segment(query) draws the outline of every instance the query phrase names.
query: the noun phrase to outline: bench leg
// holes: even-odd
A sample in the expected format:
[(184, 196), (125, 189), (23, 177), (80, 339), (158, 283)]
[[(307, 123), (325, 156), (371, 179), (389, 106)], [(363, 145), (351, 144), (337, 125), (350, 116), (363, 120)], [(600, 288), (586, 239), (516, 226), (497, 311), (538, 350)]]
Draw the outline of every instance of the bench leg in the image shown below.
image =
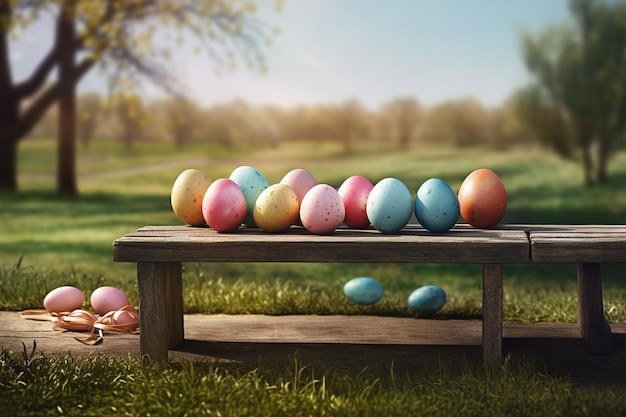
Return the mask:
[(606, 354), (611, 352), (611, 329), (604, 315), (601, 276), (601, 265), (598, 263), (580, 263), (578, 267), (578, 322), (582, 338), (585, 340), (591, 352), (599, 354)]
[(483, 360), (485, 364), (494, 365), (500, 364), (502, 360), (502, 332), (503, 310), (503, 268), (502, 264), (483, 264), (483, 307), (482, 330), (482, 338)]
[(153, 359), (168, 360), (168, 349), (175, 347), (183, 341), (184, 334), (182, 288), (182, 264), (178, 262), (166, 263), (137, 263), (140, 327), (140, 347), (142, 355), (146, 355)]

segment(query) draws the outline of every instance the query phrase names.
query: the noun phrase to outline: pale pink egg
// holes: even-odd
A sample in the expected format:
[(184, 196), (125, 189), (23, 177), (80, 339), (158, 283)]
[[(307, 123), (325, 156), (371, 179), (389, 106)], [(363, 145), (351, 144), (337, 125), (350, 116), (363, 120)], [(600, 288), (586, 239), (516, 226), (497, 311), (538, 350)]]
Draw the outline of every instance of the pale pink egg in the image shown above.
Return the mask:
[(116, 324), (121, 325), (125, 325), (134, 323), (138, 323), (138, 317), (135, 313), (131, 311), (122, 310), (120, 311), (116, 311), (113, 315), (113, 319)]
[(93, 308), (99, 315), (103, 315), (109, 312), (118, 310), (130, 304), (128, 297), (120, 290), (111, 286), (103, 286), (94, 290), (91, 296), (90, 301)]
[(244, 194), (239, 186), (232, 180), (225, 178), (220, 178), (213, 182), (208, 188), (204, 196), (202, 207), (203, 215), (208, 225), (218, 232), (231, 232), (235, 230), (245, 221), (247, 212), (247, 206)]
[(294, 190), (300, 202), (302, 201), (306, 193), (313, 187), (319, 183), (314, 176), (308, 171), (304, 169), (298, 168), (290, 171), (281, 179), (280, 183), (288, 185)]
[(309, 190), (300, 204), (300, 218), (304, 227), (309, 231), (316, 234), (331, 234), (340, 225), (344, 222), (345, 214), (345, 207), (340, 195), (334, 188), (326, 184), (318, 184)]
[(43, 301), (44, 308), (50, 313), (69, 312), (81, 308), (84, 303), (84, 295), (80, 290), (72, 286), (63, 286), (51, 290), (45, 297)]
[(359, 175), (355, 175), (346, 179), (339, 188), (338, 192), (342, 199), (345, 207), (345, 218), (344, 223), (351, 228), (365, 228), (371, 224), (367, 216), (367, 200), (370, 193), (374, 186), (367, 178)]

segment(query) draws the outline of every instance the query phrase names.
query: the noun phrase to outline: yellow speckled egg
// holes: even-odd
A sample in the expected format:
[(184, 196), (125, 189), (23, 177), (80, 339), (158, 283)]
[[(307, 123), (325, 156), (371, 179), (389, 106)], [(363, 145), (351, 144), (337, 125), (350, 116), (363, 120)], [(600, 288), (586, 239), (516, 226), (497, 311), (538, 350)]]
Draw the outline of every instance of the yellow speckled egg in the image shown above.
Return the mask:
[(202, 210), (202, 204), (204, 195), (206, 191), (211, 184), (211, 180), (205, 176), (205, 174), (196, 169), (187, 169), (179, 174), (174, 183), (171, 192), (171, 205), (174, 212), (178, 218), (187, 224), (195, 226), (201, 226), (205, 224), (205, 221)]
[(268, 232), (280, 232), (287, 229), (298, 220), (300, 204), (297, 196), (294, 190), (286, 184), (279, 183), (271, 185), (262, 192), (258, 197), (255, 204), (253, 214), (254, 220), (257, 226), (262, 230)]

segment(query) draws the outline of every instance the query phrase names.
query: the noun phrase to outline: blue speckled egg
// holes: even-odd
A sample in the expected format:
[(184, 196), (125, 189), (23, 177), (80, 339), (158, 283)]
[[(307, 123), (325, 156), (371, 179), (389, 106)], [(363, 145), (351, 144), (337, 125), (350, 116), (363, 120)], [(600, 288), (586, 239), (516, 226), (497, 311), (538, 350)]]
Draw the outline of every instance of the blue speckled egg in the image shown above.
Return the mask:
[(425, 285), (412, 292), (408, 298), (408, 306), (413, 311), (422, 314), (434, 314), (441, 310), (445, 305), (447, 300), (445, 291), (440, 287), (433, 285)]
[(243, 193), (246, 201), (247, 212), (244, 222), (247, 226), (256, 227), (256, 224), (253, 217), (254, 205), (259, 195), (270, 185), (267, 179), (261, 172), (254, 168), (249, 166), (239, 166), (230, 175), (229, 179), (233, 181), (239, 186)]
[(378, 230), (384, 233), (392, 234), (398, 232), (407, 225), (413, 213), (413, 203), (411, 193), (403, 182), (395, 178), (385, 178), (378, 182), (371, 190), (367, 200), (366, 212), (368, 218), (373, 226)]
[(346, 297), (355, 303), (363, 305), (370, 305), (374, 304), (380, 300), (384, 294), (384, 290), (381, 284), (376, 279), (368, 277), (358, 277), (352, 279), (345, 284), (343, 290)]
[(414, 212), (419, 223), (425, 228), (434, 233), (441, 233), (447, 231), (456, 224), (460, 214), (460, 208), (457, 196), (449, 184), (442, 180), (437, 178), (431, 178), (423, 183), (418, 190), (414, 202)]

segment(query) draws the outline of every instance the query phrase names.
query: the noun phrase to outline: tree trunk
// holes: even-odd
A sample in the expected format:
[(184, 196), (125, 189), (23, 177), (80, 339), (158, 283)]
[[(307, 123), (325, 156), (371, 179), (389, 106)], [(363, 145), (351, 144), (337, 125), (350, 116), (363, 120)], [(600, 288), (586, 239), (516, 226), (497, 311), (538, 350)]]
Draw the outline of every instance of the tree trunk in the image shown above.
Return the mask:
[(591, 186), (593, 183), (593, 163), (589, 146), (582, 146), (583, 158), (583, 163), (585, 182), (586, 186)]
[[(76, 119), (76, 97), (75, 90), (76, 82), (74, 77), (75, 63), (74, 48), (63, 48), (61, 52), (59, 70), (60, 93), (59, 98), (58, 141), (57, 189), (59, 193), (67, 195), (77, 195), (78, 191), (76, 181), (75, 165)], [(57, 35), (63, 44), (70, 45), (75, 37), (75, 28), (70, 6), (66, 12), (59, 13)]]
[(17, 156), (18, 140), (7, 132), (0, 130), (0, 190), (5, 191), (17, 191)]

